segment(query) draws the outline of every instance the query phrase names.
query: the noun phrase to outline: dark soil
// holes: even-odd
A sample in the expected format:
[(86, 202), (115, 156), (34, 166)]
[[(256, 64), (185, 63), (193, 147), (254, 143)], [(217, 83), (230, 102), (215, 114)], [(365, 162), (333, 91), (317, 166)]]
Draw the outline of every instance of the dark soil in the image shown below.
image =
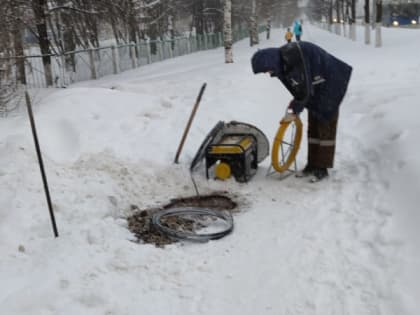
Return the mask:
[[(176, 242), (176, 240), (170, 238), (155, 229), (151, 222), (153, 214), (163, 209), (166, 209), (182, 207), (199, 207), (220, 210), (226, 210), (233, 211), (238, 205), (228, 197), (221, 195), (207, 195), (205, 196), (197, 196), (173, 199), (166, 205), (160, 208), (139, 209), (135, 204), (130, 207), (134, 214), (128, 217), (128, 228), (136, 237), (137, 242), (142, 243), (149, 243), (154, 244), (159, 247)], [(162, 224), (176, 230), (193, 232), (204, 226), (195, 220), (183, 217), (171, 216), (162, 220)]]

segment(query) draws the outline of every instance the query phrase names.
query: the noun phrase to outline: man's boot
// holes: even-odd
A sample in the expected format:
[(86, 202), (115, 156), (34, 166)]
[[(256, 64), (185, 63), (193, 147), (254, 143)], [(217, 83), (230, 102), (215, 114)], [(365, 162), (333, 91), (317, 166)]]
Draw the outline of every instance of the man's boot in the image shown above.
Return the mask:
[(308, 177), (308, 176), (312, 175), (315, 169), (316, 168), (314, 168), (308, 164), (304, 167), (304, 168), (296, 173), (296, 177), (300, 178), (304, 177)]
[(327, 177), (329, 176), (327, 168), (317, 168), (312, 172), (313, 176), (310, 181), (313, 183), (318, 182), (322, 180)]

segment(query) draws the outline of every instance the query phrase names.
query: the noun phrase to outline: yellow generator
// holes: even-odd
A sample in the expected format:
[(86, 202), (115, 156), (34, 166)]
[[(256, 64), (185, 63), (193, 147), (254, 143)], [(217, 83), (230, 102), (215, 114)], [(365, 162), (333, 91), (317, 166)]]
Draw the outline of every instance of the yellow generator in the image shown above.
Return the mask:
[(257, 128), (248, 124), (234, 121), (227, 123), (219, 121), (202, 143), (191, 165), (192, 171), (200, 161), (205, 159), (206, 178), (209, 178), (209, 171), (213, 168), (214, 177), (223, 180), (230, 178), (232, 174), (238, 182), (247, 182), (256, 172), (259, 163), (267, 157), (269, 153), (269, 142), (265, 135)]

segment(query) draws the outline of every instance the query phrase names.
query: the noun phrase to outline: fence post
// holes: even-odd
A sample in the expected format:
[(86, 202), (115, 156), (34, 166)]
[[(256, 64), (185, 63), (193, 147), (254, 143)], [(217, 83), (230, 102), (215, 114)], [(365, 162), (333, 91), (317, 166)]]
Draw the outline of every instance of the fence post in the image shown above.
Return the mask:
[(162, 39), (159, 40), (160, 44), (159, 46), (160, 48), (160, 53), (161, 59), (159, 60), (163, 60), (166, 59), (165, 56), (164, 44), (164, 40)]
[(162, 59), (162, 53), (161, 44), (159, 39), (156, 39), (156, 54), (158, 58), (159, 61), (163, 60)]
[(65, 55), (63, 54), (60, 56), (61, 64), (60, 66), (62, 71), (62, 76), (61, 81), (62, 87), (66, 86), (67, 84), (67, 78), (66, 74), (67, 74)]
[(90, 66), (91, 70), (91, 79), (97, 79), (96, 67), (94, 58), (93, 49), (94, 48), (90, 48), (88, 51), (89, 55)]
[(187, 41), (187, 54), (190, 54), (192, 49), (191, 44), (191, 36), (188, 36)]
[(189, 37), (185, 37), (186, 41), (186, 49), (187, 49), (186, 53), (189, 54), (191, 53), (191, 49), (190, 36)]
[(146, 42), (147, 54), (147, 61), (149, 65), (151, 62), (151, 52), (150, 41), (148, 38)]
[(137, 62), (135, 46), (134, 42), (131, 42), (129, 48), (130, 46), (130, 52), (132, 64), (132, 68), (136, 68), (137, 66)]
[(202, 36), (201, 34), (197, 34), (196, 36), (197, 50), (198, 51), (202, 50), (201, 41)]
[(208, 37), (207, 33), (204, 33), (204, 38), (203, 36), (204, 40), (204, 49), (207, 50), (208, 49), (208, 45), (207, 40), (208, 42)]
[(117, 53), (115, 45), (112, 45), (111, 47), (112, 59), (113, 69), (113, 73), (116, 74), (118, 73), (117, 58)]
[(172, 58), (173, 58), (173, 52), (172, 48), (173, 42), (174, 40), (172, 39), (170, 40), (169, 41), (170, 45), (169, 46), (169, 57)]
[(180, 50), (181, 52), (181, 40), (176, 38), (173, 38), (171, 44), (172, 57), (176, 57), (181, 55)]
[(136, 43), (136, 47), (137, 55), (136, 55), (138, 66), (139, 68), (141, 65), (141, 45), (140, 41)]

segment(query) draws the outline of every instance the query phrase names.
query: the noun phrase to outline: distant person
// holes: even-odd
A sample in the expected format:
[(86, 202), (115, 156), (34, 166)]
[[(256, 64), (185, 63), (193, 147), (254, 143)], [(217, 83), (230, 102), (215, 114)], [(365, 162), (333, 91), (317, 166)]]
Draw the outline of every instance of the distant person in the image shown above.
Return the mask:
[(335, 149), (336, 131), (339, 113), (339, 107), (345, 95), (352, 71), (352, 67), (324, 50), (320, 47), (309, 42), (293, 42), (278, 48), (269, 48), (258, 50), (253, 56), (251, 62), (254, 73), (268, 73), (273, 77), (277, 77), (294, 97), (288, 107), (291, 112), (287, 118), (293, 118), (306, 108), (308, 112), (308, 153), (306, 166), (298, 173), (297, 177), (312, 176), (311, 182), (319, 181), (328, 176), (328, 168), (333, 168)]
[(285, 36), (286, 41), (289, 43), (292, 41), (293, 35), (293, 34), (290, 30), (290, 28), (287, 28), (287, 30)]
[(303, 34), (302, 25), (298, 20), (295, 20), (294, 25), (293, 31), (295, 35), (296, 39), (296, 41), (300, 41), (301, 40), (302, 32)]

